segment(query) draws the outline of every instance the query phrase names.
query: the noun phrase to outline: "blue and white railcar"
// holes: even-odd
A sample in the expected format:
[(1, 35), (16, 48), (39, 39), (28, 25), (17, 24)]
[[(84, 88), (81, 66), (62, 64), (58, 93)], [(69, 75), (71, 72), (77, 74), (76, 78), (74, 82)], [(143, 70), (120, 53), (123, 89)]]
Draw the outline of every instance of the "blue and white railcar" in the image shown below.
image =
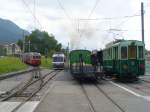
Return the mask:
[(64, 69), (65, 67), (65, 55), (62, 53), (55, 53), (55, 55), (54, 53), (52, 57), (53, 59), (52, 63), (53, 69)]

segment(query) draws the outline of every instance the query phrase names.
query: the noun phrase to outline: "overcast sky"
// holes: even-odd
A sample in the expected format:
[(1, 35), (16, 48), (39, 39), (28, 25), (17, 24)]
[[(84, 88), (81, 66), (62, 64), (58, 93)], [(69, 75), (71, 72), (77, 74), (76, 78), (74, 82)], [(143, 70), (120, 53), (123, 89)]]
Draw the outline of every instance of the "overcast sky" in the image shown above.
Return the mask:
[[(27, 29), (25, 30), (31, 31), (37, 28), (41, 30), (44, 30), (55, 35), (56, 39), (60, 42), (66, 47), (69, 41), (71, 48), (76, 48), (97, 49), (104, 48), (106, 43), (111, 41), (116, 38), (121, 39), (121, 38), (128, 39), (134, 39), (141, 40), (141, 29), (140, 10), (141, 0), (35, 0), (35, 9), (34, 6), (34, 0), (0, 0), (0, 18), (8, 19), (14, 22), (22, 28)], [(145, 40), (146, 48), (150, 50), (150, 37), (149, 39), (150, 33), (150, 0), (143, 0), (145, 7)]]

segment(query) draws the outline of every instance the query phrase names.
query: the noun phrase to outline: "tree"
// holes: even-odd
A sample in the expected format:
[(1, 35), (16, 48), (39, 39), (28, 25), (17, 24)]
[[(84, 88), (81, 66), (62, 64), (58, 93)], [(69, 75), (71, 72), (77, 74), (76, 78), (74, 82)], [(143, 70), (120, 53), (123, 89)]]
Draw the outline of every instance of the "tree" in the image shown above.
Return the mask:
[(17, 42), (17, 45), (21, 48), (19, 49), (23, 50), (23, 42), (20, 38)]
[[(51, 34), (50, 36), (47, 32), (44, 31), (36, 30), (34, 31), (30, 34), (31, 35), (25, 37), (25, 52), (28, 52), (30, 48), (31, 53), (32, 52), (38, 52), (44, 55), (45, 54), (45, 50), (49, 51), (48, 52), (47, 54), (52, 55), (52, 53), (61, 51), (62, 45), (56, 41), (58, 40), (55, 39), (55, 36)], [(22, 48), (20, 49), (24, 48), (21, 46), (23, 46), (23, 42), (22, 40), (18, 40), (17, 44)], [(30, 47), (29, 49), (29, 45), (30, 43)]]
[(62, 45), (61, 43), (56, 46), (56, 51), (59, 51), (57, 52), (61, 51)]

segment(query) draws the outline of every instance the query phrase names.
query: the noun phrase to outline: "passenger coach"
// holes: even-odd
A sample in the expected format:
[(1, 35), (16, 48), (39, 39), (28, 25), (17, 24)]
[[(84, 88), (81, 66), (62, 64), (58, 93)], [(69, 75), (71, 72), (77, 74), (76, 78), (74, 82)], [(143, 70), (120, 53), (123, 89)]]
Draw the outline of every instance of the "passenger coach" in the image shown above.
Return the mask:
[(107, 44), (105, 49), (103, 51), (103, 69), (105, 72), (106, 73), (110, 73), (114, 74), (118, 77), (137, 77), (141, 75), (144, 75), (145, 71), (145, 59), (144, 54), (145, 46), (143, 42), (142, 41), (134, 40), (117, 40), (117, 41)]

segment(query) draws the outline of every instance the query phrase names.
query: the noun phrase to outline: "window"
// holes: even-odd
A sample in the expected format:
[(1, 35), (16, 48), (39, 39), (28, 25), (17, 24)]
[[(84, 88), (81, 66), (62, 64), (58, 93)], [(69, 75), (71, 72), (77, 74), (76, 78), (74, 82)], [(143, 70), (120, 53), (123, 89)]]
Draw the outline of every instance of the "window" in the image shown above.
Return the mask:
[(36, 56), (33, 56), (33, 59), (36, 59)]
[(110, 59), (112, 59), (112, 48), (110, 48)]
[(63, 62), (63, 57), (54, 57), (53, 60), (55, 62)]
[(108, 59), (111, 59), (111, 49), (109, 47), (108, 52)]
[(138, 46), (138, 51), (139, 49), (138, 56), (139, 58), (143, 59), (143, 46)]
[(121, 58), (123, 59), (127, 59), (127, 47), (121, 47)]
[(114, 59), (118, 59), (118, 47), (115, 47), (114, 50)]
[(136, 57), (137, 51), (136, 46), (129, 46), (128, 49), (128, 58), (131, 59), (136, 59)]

